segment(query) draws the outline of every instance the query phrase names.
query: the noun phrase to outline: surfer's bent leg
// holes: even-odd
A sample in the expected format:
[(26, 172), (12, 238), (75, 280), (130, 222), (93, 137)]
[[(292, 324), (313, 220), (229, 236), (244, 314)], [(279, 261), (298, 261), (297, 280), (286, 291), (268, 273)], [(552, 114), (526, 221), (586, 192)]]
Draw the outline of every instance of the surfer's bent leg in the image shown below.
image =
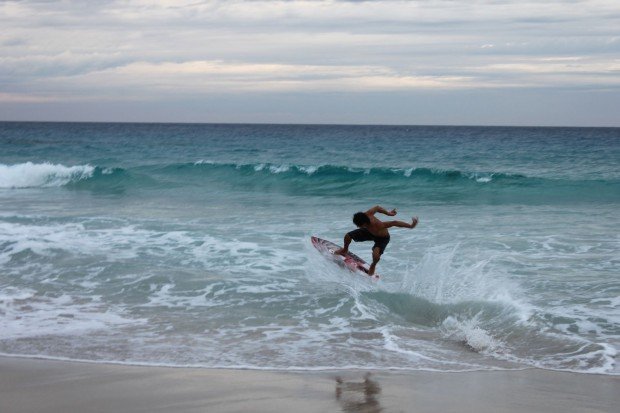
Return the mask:
[(373, 245), (372, 254), (373, 261), (369, 268), (368, 275), (374, 275), (376, 265), (379, 261), (382, 254), (390, 241), (390, 236), (386, 237), (374, 237), (375, 244)]
[(353, 230), (346, 234), (354, 241), (357, 242), (369, 241), (374, 240), (375, 237), (367, 230), (363, 228), (359, 228), (354, 230)]
[(344, 238), (344, 247), (341, 249), (334, 252), (335, 254), (344, 255), (348, 252), (348, 247), (351, 241), (359, 242), (364, 241), (369, 241), (374, 239), (372, 235), (366, 230), (361, 228), (358, 228), (347, 233)]
[(334, 254), (342, 255), (346, 255), (348, 251), (348, 248), (352, 240), (351, 236), (347, 233), (344, 237), (344, 244), (343, 248), (334, 251)]
[(382, 251), (380, 247), (376, 246), (375, 246), (372, 251), (372, 259), (373, 259), (372, 263), (369, 268), (368, 273), (370, 275), (374, 275), (376, 265), (379, 261), (382, 254)]

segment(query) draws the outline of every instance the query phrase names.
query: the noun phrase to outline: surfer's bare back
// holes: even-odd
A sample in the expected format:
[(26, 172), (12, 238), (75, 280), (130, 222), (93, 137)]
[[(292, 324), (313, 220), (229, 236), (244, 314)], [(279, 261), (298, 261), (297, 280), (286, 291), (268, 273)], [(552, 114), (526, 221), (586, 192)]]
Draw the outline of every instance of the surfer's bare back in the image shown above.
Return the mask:
[(334, 252), (335, 254), (346, 255), (348, 252), (348, 248), (352, 240), (357, 242), (368, 241), (375, 241), (372, 250), (372, 263), (369, 268), (368, 274), (373, 275), (375, 271), (375, 267), (384, 251), (390, 240), (390, 235), (387, 228), (395, 227), (399, 227), (412, 229), (418, 224), (418, 217), (413, 217), (411, 223), (400, 221), (387, 221), (383, 222), (374, 216), (377, 212), (389, 216), (394, 216), (397, 214), (396, 209), (388, 211), (380, 206), (375, 206), (367, 211), (355, 213), (353, 217), (353, 223), (359, 228), (347, 233), (344, 238), (344, 247)]

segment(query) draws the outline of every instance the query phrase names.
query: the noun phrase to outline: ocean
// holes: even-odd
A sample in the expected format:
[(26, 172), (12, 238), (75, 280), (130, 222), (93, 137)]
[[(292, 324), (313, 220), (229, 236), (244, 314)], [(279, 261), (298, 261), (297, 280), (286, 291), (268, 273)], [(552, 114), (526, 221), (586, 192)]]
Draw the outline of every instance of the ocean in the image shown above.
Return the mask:
[[(149, 365), (291, 370), (386, 369), (454, 371), (538, 368), (620, 375), (616, 359), (620, 345), (620, 128), (568, 128), (78, 123), (37, 123), (1, 122), (0, 127), (0, 354)], [(354, 228), (350, 217), (377, 204), (398, 211), (397, 219), (408, 221), (415, 215), (421, 220), (415, 229), (391, 228), (391, 240), (377, 268), (379, 283), (349, 272), (322, 257), (309, 242), (313, 235), (341, 244), (344, 234)], [(352, 243), (351, 251), (369, 261), (372, 243)]]

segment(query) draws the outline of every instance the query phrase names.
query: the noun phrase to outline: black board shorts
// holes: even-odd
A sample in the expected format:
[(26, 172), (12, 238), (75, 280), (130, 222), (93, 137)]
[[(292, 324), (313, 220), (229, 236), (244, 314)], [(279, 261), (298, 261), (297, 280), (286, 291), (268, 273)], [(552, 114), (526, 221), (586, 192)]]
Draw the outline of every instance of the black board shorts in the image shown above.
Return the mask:
[(384, 237), (379, 237), (372, 234), (365, 228), (358, 228), (358, 229), (351, 231), (347, 234), (356, 242), (370, 241), (374, 241), (373, 249), (379, 247), (381, 255), (390, 241), (390, 236)]

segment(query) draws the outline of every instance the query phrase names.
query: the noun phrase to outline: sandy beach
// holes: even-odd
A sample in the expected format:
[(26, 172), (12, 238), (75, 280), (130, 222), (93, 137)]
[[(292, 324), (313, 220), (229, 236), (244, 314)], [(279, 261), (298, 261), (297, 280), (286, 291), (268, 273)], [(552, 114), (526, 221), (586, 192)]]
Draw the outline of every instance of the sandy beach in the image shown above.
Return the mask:
[(0, 411), (4, 413), (47, 412), (271, 412), (279, 411), (312, 412), (551, 412), (615, 412), (620, 398), (620, 377), (557, 372), (535, 369), (516, 371), (485, 371), (460, 373), (375, 371), (287, 372), (131, 366), (3, 357), (0, 361)]

